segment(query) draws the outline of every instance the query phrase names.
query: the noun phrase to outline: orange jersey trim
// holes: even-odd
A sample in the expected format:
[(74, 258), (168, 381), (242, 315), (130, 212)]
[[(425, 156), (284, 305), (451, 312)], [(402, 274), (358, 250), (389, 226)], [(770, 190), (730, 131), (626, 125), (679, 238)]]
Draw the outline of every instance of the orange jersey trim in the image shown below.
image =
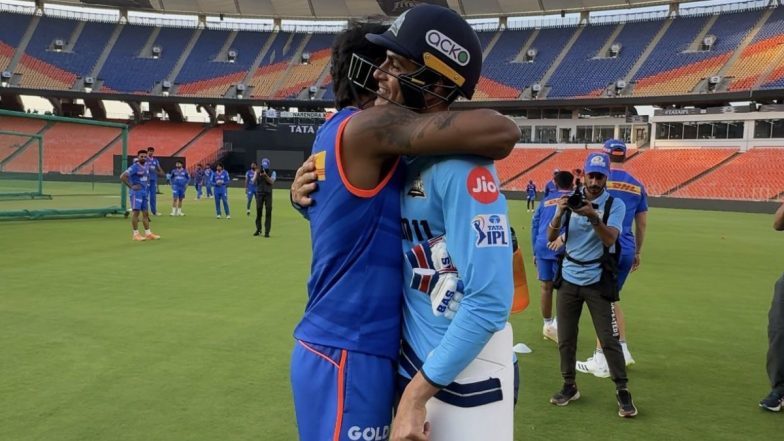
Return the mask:
[(352, 194), (357, 197), (364, 198), (370, 198), (376, 196), (387, 184), (394, 174), (399, 163), (400, 159), (398, 158), (393, 166), (385, 177), (377, 186), (372, 189), (361, 189), (356, 187), (350, 183), (343, 168), (342, 159), (342, 136), (347, 124), (353, 115), (345, 119), (340, 125), (337, 132), (335, 154), (338, 171), (342, 182), (346, 189)]
[(333, 441), (340, 441), (340, 437), (342, 426), (342, 422), (344, 410), (345, 392), (345, 374), (348, 352), (345, 350), (341, 350), (341, 357), (338, 369), (338, 380), (337, 403), (337, 412), (335, 429), (333, 435)]

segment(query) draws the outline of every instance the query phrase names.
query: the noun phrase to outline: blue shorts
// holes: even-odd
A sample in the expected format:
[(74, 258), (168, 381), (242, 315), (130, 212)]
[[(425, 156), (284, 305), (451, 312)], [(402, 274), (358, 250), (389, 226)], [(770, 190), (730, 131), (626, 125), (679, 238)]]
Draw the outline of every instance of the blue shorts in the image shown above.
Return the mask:
[(297, 339), (292, 356), (291, 379), (296, 417), (300, 441), (348, 441), (364, 439), (373, 440), (387, 440), (389, 435), (394, 401), (397, 361), (387, 358), (304, 342)]
[(137, 211), (148, 211), (149, 194), (147, 190), (131, 190), (130, 193), (131, 206), (132, 210)]
[(558, 260), (554, 259), (548, 259), (536, 258), (536, 265), (538, 276), (538, 280), (543, 281), (553, 281), (555, 277), (556, 273), (558, 269)]
[(534, 195), (528, 194), (527, 196), (527, 200), (530, 201), (535, 200), (536, 195)]
[(630, 274), (634, 259), (634, 253), (621, 253), (621, 254), (618, 266), (618, 287), (619, 291), (621, 291), (629, 274)]
[(186, 188), (181, 188), (173, 187), (172, 190), (173, 198), (180, 199), (184, 199), (185, 197)]

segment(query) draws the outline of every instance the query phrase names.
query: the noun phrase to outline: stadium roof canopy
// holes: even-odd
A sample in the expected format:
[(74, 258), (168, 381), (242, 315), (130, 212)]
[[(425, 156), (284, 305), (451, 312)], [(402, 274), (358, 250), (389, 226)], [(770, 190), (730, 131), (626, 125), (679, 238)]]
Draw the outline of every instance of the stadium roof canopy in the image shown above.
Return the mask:
[(418, 1), (406, 0), (56, 0), (44, 2), (86, 6), (105, 6), (155, 12), (181, 13), (251, 17), (319, 19), (330, 19), (385, 15), (395, 16), (415, 3), (433, 3), (448, 6), (467, 17), (493, 17), (552, 14), (596, 10), (619, 9), (679, 3), (673, 0), (422, 0)]

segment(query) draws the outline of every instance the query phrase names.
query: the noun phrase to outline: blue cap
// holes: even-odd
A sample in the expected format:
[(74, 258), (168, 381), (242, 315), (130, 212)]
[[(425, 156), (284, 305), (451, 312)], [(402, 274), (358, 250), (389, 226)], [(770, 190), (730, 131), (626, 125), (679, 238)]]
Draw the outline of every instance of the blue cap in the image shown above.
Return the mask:
[(414, 61), (429, 68), (455, 84), (462, 95), (471, 99), (481, 75), (482, 61), (482, 49), (477, 34), (466, 21), (454, 10), (440, 6), (428, 4), (419, 4), (401, 14), (384, 34), (367, 34), (367, 39), (373, 43)]
[(584, 172), (586, 175), (590, 173), (600, 173), (605, 176), (609, 176), (610, 172), (609, 163), (610, 163), (609, 156), (604, 153), (590, 153), (586, 159), (584, 168)]
[(261, 161), (261, 167), (265, 169), (268, 169), (270, 166), (270, 160), (267, 158), (263, 158)]
[(616, 139), (608, 139), (604, 144), (603, 151), (609, 155), (618, 156), (625, 156), (627, 149), (626, 145), (623, 141)]

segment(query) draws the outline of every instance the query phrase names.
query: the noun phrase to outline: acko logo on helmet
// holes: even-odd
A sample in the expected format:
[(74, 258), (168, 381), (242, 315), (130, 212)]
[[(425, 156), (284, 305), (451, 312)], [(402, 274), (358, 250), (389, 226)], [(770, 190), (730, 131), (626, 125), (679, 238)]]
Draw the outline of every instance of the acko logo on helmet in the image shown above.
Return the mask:
[(461, 66), (466, 66), (470, 60), (470, 53), (462, 46), (447, 36), (437, 30), (429, 30), (425, 36), (427, 44), (434, 48)]

